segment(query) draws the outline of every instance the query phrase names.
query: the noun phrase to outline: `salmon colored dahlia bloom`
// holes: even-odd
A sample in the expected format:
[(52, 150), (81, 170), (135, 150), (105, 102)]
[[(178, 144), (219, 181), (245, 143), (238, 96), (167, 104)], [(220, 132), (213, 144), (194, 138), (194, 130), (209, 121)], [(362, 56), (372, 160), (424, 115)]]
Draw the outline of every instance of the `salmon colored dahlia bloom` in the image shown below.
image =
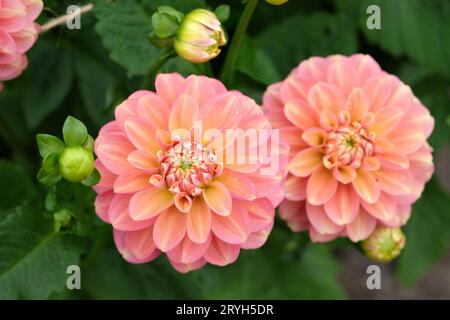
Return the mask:
[[(288, 159), (288, 147), (279, 145), (273, 135), (255, 141), (248, 141), (242, 150), (237, 137), (227, 137), (222, 144), (216, 135), (207, 134), (212, 132), (223, 133), (227, 130), (271, 130), (270, 123), (254, 101), (238, 92), (227, 91), (220, 81), (201, 76), (190, 76), (186, 79), (177, 74), (159, 74), (156, 80), (156, 93), (149, 91), (137, 91), (115, 109), (115, 120), (103, 126), (95, 143), (96, 167), (101, 172), (101, 181), (94, 187), (98, 194), (95, 205), (98, 216), (113, 226), (116, 246), (126, 260), (133, 263), (144, 263), (154, 259), (164, 252), (175, 269), (184, 272), (202, 267), (206, 263), (223, 266), (235, 261), (241, 249), (257, 248), (264, 244), (273, 225), (275, 208), (283, 198), (284, 174)], [(270, 144), (270, 153), (252, 161), (264, 144)], [(241, 148), (234, 161), (227, 152), (236, 148)], [(277, 167), (269, 175), (263, 171), (275, 163)], [(245, 155), (246, 161), (239, 161), (239, 155)]]
[(20, 75), (27, 65), (27, 59), (25, 53), (30, 49), (37, 39), (39, 31), (39, 27), (34, 21), (39, 15), (43, 8), (43, 2), (40, 0), (0, 0), (0, 92), (3, 87), (2, 81), (5, 81), (13, 79)]
[(289, 171), (285, 188), (285, 199), (280, 206), (280, 214), (294, 231), (309, 230), (310, 238), (317, 242), (327, 242), (339, 236), (347, 236), (354, 242), (366, 239), (378, 225), (397, 227), (405, 224), (411, 214), (411, 206), (419, 197), (433, 170), (431, 149), (426, 140), (432, 132), (434, 121), (427, 110), (413, 94), (410, 88), (395, 76), (387, 74), (370, 56), (358, 54), (350, 57), (332, 56), (326, 58), (314, 57), (302, 63), (283, 81), (270, 86), (264, 96), (264, 108), (273, 126), (281, 129), (280, 135), (291, 145)]

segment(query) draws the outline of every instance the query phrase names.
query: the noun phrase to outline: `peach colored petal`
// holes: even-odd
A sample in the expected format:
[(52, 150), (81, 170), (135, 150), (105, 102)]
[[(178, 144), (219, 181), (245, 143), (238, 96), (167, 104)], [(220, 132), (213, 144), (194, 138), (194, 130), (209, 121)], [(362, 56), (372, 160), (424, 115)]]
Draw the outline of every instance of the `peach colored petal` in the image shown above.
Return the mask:
[(377, 224), (376, 219), (362, 209), (361, 209), (359, 213), (356, 217), (351, 224), (347, 225), (346, 230), (348, 236), (353, 242), (357, 242), (365, 239), (371, 235), (375, 228)]
[(177, 246), (182, 240), (186, 234), (187, 215), (179, 211), (176, 207), (173, 206), (165, 212), (159, 215), (154, 225), (153, 234), (153, 239), (155, 244), (157, 248), (164, 252), (168, 252)]
[(286, 142), (290, 145), (298, 147), (305, 147), (307, 146), (302, 139), (302, 130), (299, 128), (291, 126), (288, 127), (280, 128), (280, 137)]
[(170, 111), (168, 107), (164, 101), (157, 95), (152, 93), (141, 97), (138, 101), (137, 108), (137, 112), (140, 117), (154, 130), (159, 129), (168, 129), (168, 122)]
[(378, 201), (372, 204), (369, 204), (363, 201), (361, 203), (365, 210), (371, 215), (377, 219), (384, 221), (388, 221), (392, 219), (396, 215), (397, 209), (397, 205), (392, 197), (383, 193), (382, 193)]
[(110, 205), (111, 202), (115, 195), (113, 191), (111, 190), (98, 194), (96, 197), (94, 205), (95, 207), (95, 211), (98, 217), (102, 220), (108, 223), (110, 223), (108, 212)]
[(217, 93), (214, 86), (211, 82), (209, 78), (202, 76), (191, 75), (186, 78), (185, 84), (184, 82), (181, 92), (190, 96), (194, 98), (197, 102), (200, 108), (205, 104), (205, 102), (209, 101), (215, 97)]
[(166, 189), (156, 188), (152, 186), (145, 189), (134, 194), (131, 199), (129, 208), (131, 217), (135, 220), (139, 221), (146, 220), (152, 218), (156, 216), (174, 204), (174, 195)]
[(348, 184), (352, 182), (353, 182), (357, 175), (356, 171), (351, 167), (349, 166), (345, 166), (341, 167), (335, 167), (332, 172), (333, 172), (333, 176), (341, 183), (344, 184)]
[(346, 102), (345, 109), (349, 111), (352, 121), (360, 121), (369, 109), (369, 100), (361, 88), (353, 88)]
[(301, 151), (296, 155), (292, 159), (288, 166), (290, 172), (294, 175), (300, 177), (306, 177), (310, 175), (314, 172), (321, 166), (323, 154), (320, 150), (313, 148), (308, 148)]
[(237, 208), (234, 208), (230, 215), (227, 216), (213, 215), (211, 228), (216, 237), (228, 243), (233, 244), (239, 244), (244, 243), (247, 239), (249, 235), (249, 231), (243, 218), (242, 210), (246, 209), (238, 206)]
[(328, 170), (321, 166), (312, 174), (308, 181), (307, 186), (307, 200), (310, 204), (315, 205), (321, 205), (327, 202), (334, 194), (337, 188), (338, 184), (332, 173)]
[(307, 129), (303, 132), (302, 137), (303, 141), (312, 147), (319, 148), (323, 146), (328, 138), (328, 136), (327, 132), (322, 129), (318, 128), (310, 128), (308, 129)]
[(337, 59), (328, 67), (327, 72), (327, 79), (329, 83), (333, 84), (341, 89), (344, 95), (347, 96), (357, 84), (358, 77), (356, 68), (354, 68), (348, 60), (343, 57)]
[(210, 234), (211, 230), (211, 212), (209, 208), (205, 202), (200, 197), (194, 200), (192, 208), (188, 214), (187, 223), (187, 234), (190, 239), (191, 240), (196, 243), (204, 243), (208, 238)]
[(374, 174), (377, 179), (378, 185), (381, 190), (391, 195), (405, 195), (409, 194), (412, 190), (413, 181), (410, 172), (406, 170), (397, 170), (383, 169), (374, 173)]
[(389, 169), (398, 170), (404, 170), (409, 168), (410, 163), (408, 157), (404, 155), (396, 153), (383, 153), (385, 154), (381, 154), (377, 155), (377, 157), (380, 161), (381, 167)]
[(213, 129), (220, 130), (227, 129), (231, 129), (235, 127), (238, 119), (241, 116), (238, 110), (241, 108), (235, 106), (240, 106), (241, 102), (238, 95), (230, 92), (216, 97), (210, 100), (201, 110), (200, 117), (202, 124), (204, 130)]
[(316, 206), (312, 205), (307, 202), (306, 205), (306, 210), (307, 216), (309, 221), (319, 233), (324, 234), (335, 234), (340, 232), (344, 228), (338, 225), (331, 220), (326, 213), (323, 206)]
[(155, 246), (152, 239), (153, 235), (153, 226), (142, 230), (136, 231), (124, 231), (114, 230), (114, 240), (117, 248), (124, 258), (126, 260), (131, 263), (143, 263), (151, 261), (157, 258), (160, 254), (160, 252)]
[(216, 237), (213, 237), (210, 245), (204, 257), (209, 263), (220, 266), (224, 266), (232, 263), (236, 261), (238, 257), (240, 250), (239, 245), (235, 245), (222, 241)]
[(168, 106), (172, 106), (172, 105), (178, 97), (182, 86), (185, 80), (182, 76), (177, 73), (173, 73), (169, 74), (159, 74), (156, 78), (155, 85), (157, 94), (165, 101)]
[(275, 212), (274, 206), (272, 204), (267, 198), (262, 198), (252, 201), (239, 201), (237, 206), (246, 207), (247, 215), (246, 219), (248, 226), (249, 232), (256, 232), (267, 229), (273, 224)]
[(300, 232), (308, 229), (310, 225), (307, 217), (306, 212), (305, 201), (297, 202), (287, 200), (283, 200), (279, 207), (279, 211), (280, 215), (283, 219), (287, 221), (289, 228), (295, 232)]
[(221, 182), (228, 190), (231, 194), (233, 198), (247, 200), (253, 200), (257, 198), (257, 191), (255, 186), (251, 179), (246, 175), (226, 169), (224, 169), (224, 173), (220, 176), (216, 178), (216, 181)]
[(336, 113), (343, 109), (345, 101), (345, 97), (342, 93), (336, 86), (322, 82), (320, 82), (315, 85), (309, 90), (307, 99), (309, 103), (314, 109), (319, 111), (326, 110)]
[(379, 199), (380, 193), (380, 189), (372, 173), (367, 172), (359, 170), (355, 179), (352, 184), (356, 192), (362, 199), (368, 203), (375, 203)]
[(326, 130), (330, 131), (331, 130), (336, 130), (338, 127), (338, 119), (335, 114), (334, 112), (325, 109), (320, 112), (320, 118), (319, 123), (320, 121), (320, 126)]
[(128, 155), (136, 149), (132, 145), (123, 135), (119, 134), (111, 134), (107, 136), (103, 136), (99, 137), (96, 141), (96, 146), (95, 150), (97, 156), (105, 167), (110, 171), (116, 174), (120, 174), (129, 170), (133, 168), (127, 160)]
[(371, 129), (373, 131), (379, 136), (385, 136), (392, 132), (392, 131), (396, 129), (405, 113), (400, 107), (390, 107), (384, 108), (378, 111), (375, 115), (375, 120), (374, 124)]
[(304, 130), (318, 125), (318, 116), (316, 112), (308, 105), (306, 101), (298, 100), (294, 100), (296, 101), (291, 101), (286, 104), (284, 108), (284, 114), (287, 119), (293, 124), (297, 127)]
[(136, 117), (129, 117), (124, 124), (126, 134), (129, 139), (137, 149), (142, 150), (148, 152), (155, 155), (159, 148), (156, 143), (154, 135), (151, 128), (146, 124), (140, 118)]
[(167, 255), (170, 260), (176, 263), (183, 264), (190, 264), (195, 262), (202, 258), (206, 252), (209, 248), (212, 236), (208, 236), (207, 240), (200, 244), (191, 241), (187, 234), (182, 241), (173, 249), (167, 252)]
[(177, 271), (184, 274), (189, 272), (195, 270), (202, 268), (207, 262), (204, 258), (202, 258), (193, 263), (187, 264), (177, 263), (169, 259), (169, 261), (173, 268)]
[(302, 178), (291, 175), (287, 177), (285, 184), (285, 196), (287, 200), (296, 201), (301, 201), (306, 199), (306, 187), (308, 179), (306, 178)]
[(191, 96), (187, 95), (182, 95), (175, 101), (170, 112), (169, 121), (169, 128), (171, 132), (173, 132), (178, 129), (183, 129), (190, 130), (193, 126), (194, 122), (198, 117), (199, 112), (199, 108), (197, 103)]
[(329, 201), (325, 203), (324, 208), (327, 215), (334, 223), (340, 226), (348, 224), (352, 222), (356, 217), (359, 211), (359, 204), (360, 202), (358, 197), (350, 185), (339, 185), (339, 186), (335, 194)]
[(125, 172), (118, 176), (114, 183), (114, 192), (119, 193), (133, 193), (141, 190), (149, 186), (149, 180), (150, 176), (145, 172), (133, 169), (129, 171)]
[(129, 209), (129, 203), (132, 195), (116, 194), (111, 201), (111, 203), (108, 212), (109, 220), (115, 229), (123, 231), (133, 231), (143, 229), (153, 225), (155, 219), (150, 219), (142, 221), (137, 221), (133, 220), (130, 216)]
[(230, 193), (223, 183), (216, 181), (214, 181), (208, 185), (203, 192), (203, 198), (207, 204), (209, 208), (219, 215), (224, 216), (230, 215), (232, 211), (232, 199)]
[(311, 242), (316, 243), (323, 243), (331, 241), (335, 239), (339, 236), (339, 233), (333, 234), (323, 234), (319, 232), (313, 227), (311, 226), (309, 229), (309, 236), (311, 240)]
[(270, 228), (266, 230), (262, 230), (251, 234), (250, 235), (245, 243), (241, 244), (241, 248), (244, 249), (257, 249), (261, 247), (265, 244), (272, 229), (273, 228)]
[(142, 150), (135, 150), (129, 154), (127, 158), (128, 162), (132, 165), (137, 169), (140, 169), (144, 171), (149, 174), (152, 174), (157, 172), (160, 168), (160, 164), (154, 156), (147, 152)]

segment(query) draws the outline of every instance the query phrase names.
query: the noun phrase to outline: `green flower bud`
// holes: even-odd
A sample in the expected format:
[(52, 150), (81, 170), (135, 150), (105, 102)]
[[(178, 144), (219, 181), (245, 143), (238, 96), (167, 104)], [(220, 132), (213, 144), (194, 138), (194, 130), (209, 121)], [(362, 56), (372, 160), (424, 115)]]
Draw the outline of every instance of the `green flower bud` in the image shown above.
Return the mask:
[(404, 234), (400, 228), (378, 227), (377, 228), (370, 237), (362, 242), (362, 247), (367, 257), (374, 261), (379, 262), (385, 263), (390, 261), (396, 258), (401, 252), (406, 242), (406, 238)]
[(266, 0), (267, 3), (274, 5), (282, 5), (289, 1), (290, 0)]
[(203, 63), (218, 56), (221, 51), (219, 47), (225, 45), (227, 41), (225, 32), (218, 18), (213, 12), (203, 9), (196, 9), (185, 16), (182, 21), (175, 38), (174, 47), (179, 56), (193, 63)]
[(66, 179), (72, 182), (78, 182), (82, 181), (87, 178), (91, 175), (94, 169), (94, 157), (92, 152), (83, 147), (79, 146), (73, 147), (66, 147), (60, 155), (59, 160), (59, 171), (61, 175)]

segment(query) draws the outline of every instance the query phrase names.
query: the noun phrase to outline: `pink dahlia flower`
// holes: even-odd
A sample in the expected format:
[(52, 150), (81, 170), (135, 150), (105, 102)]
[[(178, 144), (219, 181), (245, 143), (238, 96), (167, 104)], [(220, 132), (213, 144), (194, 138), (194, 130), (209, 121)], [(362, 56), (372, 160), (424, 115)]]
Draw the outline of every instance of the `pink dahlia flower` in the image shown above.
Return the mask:
[(366, 239), (378, 225), (397, 227), (405, 224), (411, 214), (411, 206), (419, 197), (433, 170), (431, 149), (426, 140), (432, 132), (434, 121), (427, 110), (413, 94), (410, 88), (394, 76), (386, 73), (370, 56), (358, 54), (350, 57), (332, 56), (326, 58), (314, 57), (302, 63), (283, 81), (270, 86), (264, 96), (264, 108), (273, 126), (281, 129), (279, 134), (291, 145), (289, 171), (285, 187), (285, 199), (280, 206), (280, 214), (294, 231), (309, 230), (310, 238), (317, 242), (327, 242), (339, 236), (347, 236), (354, 242)]
[[(95, 144), (96, 168), (101, 172), (101, 181), (94, 187), (97, 193), (96, 210), (99, 217), (113, 226), (116, 246), (126, 260), (133, 263), (144, 263), (154, 259), (164, 252), (175, 269), (184, 272), (202, 267), (206, 263), (223, 266), (235, 261), (241, 249), (257, 248), (264, 244), (273, 225), (275, 208), (283, 198), (284, 174), (288, 159), (288, 147), (281, 145), (272, 133), (269, 121), (253, 100), (236, 91), (228, 91), (219, 81), (201, 76), (190, 76), (186, 79), (177, 74), (159, 74), (156, 80), (156, 93), (149, 91), (137, 91), (115, 109), (115, 120), (105, 125), (101, 130)], [(253, 130), (271, 133), (258, 139), (240, 139), (243, 135), (233, 133)], [(262, 153), (263, 148), (269, 151)]]
[(39, 31), (39, 27), (34, 21), (39, 15), (43, 8), (43, 2), (40, 0), (0, 0), (0, 92), (3, 87), (2, 81), (5, 81), (13, 79), (20, 75), (27, 65), (27, 59), (25, 53), (30, 49), (37, 39)]

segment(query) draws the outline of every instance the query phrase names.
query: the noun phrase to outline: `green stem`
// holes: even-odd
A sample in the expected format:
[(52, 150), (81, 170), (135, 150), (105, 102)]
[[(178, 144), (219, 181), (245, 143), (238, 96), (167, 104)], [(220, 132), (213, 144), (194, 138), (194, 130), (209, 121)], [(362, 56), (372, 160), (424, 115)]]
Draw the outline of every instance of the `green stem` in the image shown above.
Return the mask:
[(160, 56), (152, 63), (148, 72), (143, 81), (142, 86), (143, 89), (148, 89), (153, 86), (156, 76), (158, 72), (170, 59), (176, 55), (175, 51), (171, 48), (170, 49), (166, 49), (162, 51)]
[(235, 32), (229, 48), (225, 62), (221, 74), (221, 79), (227, 86), (232, 86), (234, 78), (235, 69), (241, 45), (244, 38), (247, 27), (250, 21), (259, 0), (248, 0), (245, 8), (240, 19)]

